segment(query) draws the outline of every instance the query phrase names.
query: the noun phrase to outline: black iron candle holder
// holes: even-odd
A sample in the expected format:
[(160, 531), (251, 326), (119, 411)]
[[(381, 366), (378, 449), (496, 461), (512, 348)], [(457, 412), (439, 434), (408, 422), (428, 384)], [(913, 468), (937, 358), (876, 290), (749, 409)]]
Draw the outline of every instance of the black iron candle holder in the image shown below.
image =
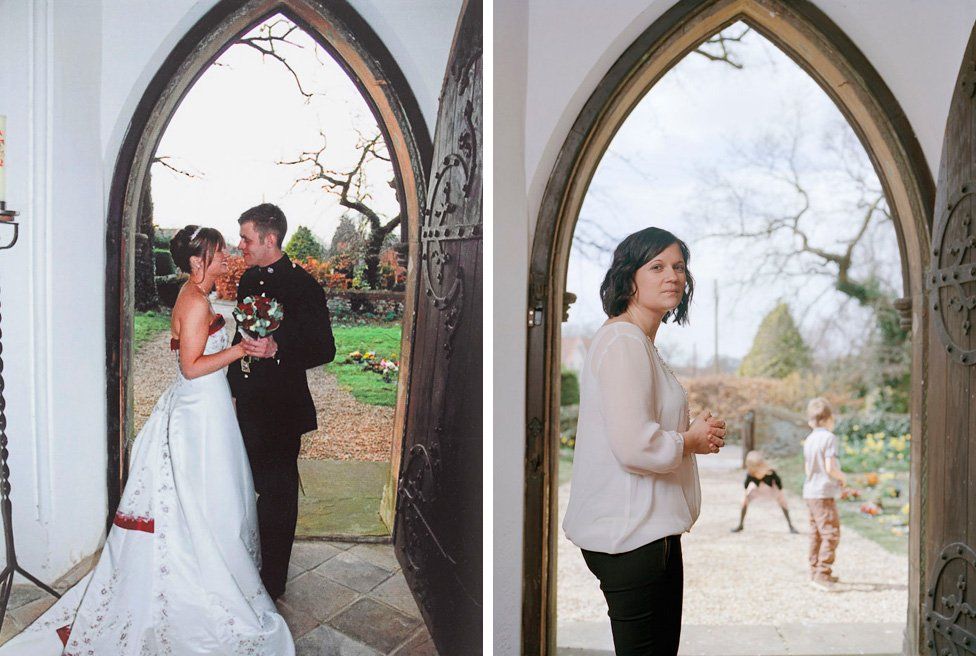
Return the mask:
[[(3, 397), (4, 383), (2, 375), (3, 368), (2, 351), (2, 331), (0, 331), (0, 516), (3, 524), (6, 564), (0, 574), (0, 629), (2, 627), (13, 585), (14, 576), (18, 573), (43, 590), (57, 598), (61, 597), (56, 591), (25, 570), (17, 561), (12, 522), (12, 506), (10, 498), (11, 485), (9, 481), (8, 450), (8, 439), (6, 433), (5, 401)], [(18, 223), (14, 220), (18, 212), (6, 209), (6, 202), (0, 201), (0, 226), (13, 226), (12, 239), (5, 245), (0, 245), (0, 250), (11, 248), (18, 240)]]

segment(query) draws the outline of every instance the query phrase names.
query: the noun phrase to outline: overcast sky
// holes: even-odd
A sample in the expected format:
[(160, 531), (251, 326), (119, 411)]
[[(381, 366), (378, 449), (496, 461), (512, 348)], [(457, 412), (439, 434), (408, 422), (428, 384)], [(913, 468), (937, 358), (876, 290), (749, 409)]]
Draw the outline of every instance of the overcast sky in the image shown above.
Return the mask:
[[(850, 211), (859, 194), (830, 146), (839, 142), (853, 143), (856, 162), (878, 184), (862, 148), (832, 101), (802, 69), (759, 34), (750, 32), (735, 52), (744, 65), (742, 71), (691, 53), (661, 80), (626, 119), (598, 168), (581, 210), (581, 221), (596, 224), (618, 239), (650, 225), (668, 229), (689, 243), (692, 256), (690, 267), (698, 283), (689, 327), (664, 326), (658, 335), (658, 345), (676, 365), (688, 364), (696, 350), (700, 366), (710, 359), (714, 349), (714, 283), (719, 283), (719, 348), (721, 355), (741, 358), (748, 350), (762, 317), (781, 299), (788, 301), (804, 333), (818, 353), (843, 352), (868, 316), (831, 288), (828, 280), (811, 275), (799, 280), (763, 280), (736, 286), (733, 281), (751, 279), (766, 244), (705, 239), (736, 211), (720, 192), (724, 181), (760, 204), (759, 211), (787, 212), (795, 207), (794, 194), (750, 193), (750, 189), (771, 189), (754, 158), (798, 131), (802, 135), (796, 159), (814, 204), (813, 235), (819, 245), (832, 248), (855, 233), (861, 214)], [(575, 248), (570, 260), (567, 288), (579, 297), (564, 328), (569, 333), (592, 333), (605, 319), (597, 292), (610, 259), (584, 257)], [(894, 290), (899, 288), (900, 266), (894, 227), (888, 222), (871, 234), (871, 247), (881, 265), (877, 272)]]
[[(152, 189), (156, 224), (162, 227), (181, 227), (192, 222), (218, 228), (233, 244), (238, 242), (237, 218), (245, 209), (265, 201), (280, 205), (289, 220), (289, 236), (298, 225), (306, 225), (328, 244), (343, 212), (335, 196), (323, 192), (320, 187), (304, 183), (292, 188), (295, 178), (307, 175), (310, 169), (282, 166), (275, 162), (293, 160), (304, 150), (317, 150), (323, 142), (320, 131), (326, 132), (328, 164), (340, 170), (355, 163), (357, 130), (367, 134), (378, 132), (377, 124), (358, 90), (337, 63), (306, 34), (297, 30), (288, 37), (298, 45), (283, 45), (278, 48), (297, 73), (305, 90), (317, 93), (308, 103), (300, 93), (293, 77), (281, 63), (245, 45), (232, 46), (205, 72), (188, 93), (166, 129), (157, 152), (179, 168), (202, 175), (193, 180), (154, 165)], [(394, 175), (388, 162), (375, 162), (369, 170), (373, 208), (390, 217), (397, 213), (395, 194), (388, 184)]]

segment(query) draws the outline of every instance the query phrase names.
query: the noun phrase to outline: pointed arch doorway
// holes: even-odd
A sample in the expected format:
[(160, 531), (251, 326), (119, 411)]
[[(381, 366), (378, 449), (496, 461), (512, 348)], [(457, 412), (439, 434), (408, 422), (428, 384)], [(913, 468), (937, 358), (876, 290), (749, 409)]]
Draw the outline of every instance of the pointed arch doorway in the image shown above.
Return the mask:
[[(559, 152), (543, 197), (530, 258), (526, 431), (522, 654), (555, 654), (555, 561), (558, 511), (556, 505), (558, 450), (560, 324), (567, 300), (565, 282), (574, 230), (591, 178), (618, 128), (653, 85), (693, 48), (731, 24), (741, 20), (779, 47), (809, 74), (835, 102), (860, 139), (880, 178), (894, 219), (902, 262), (903, 299), (898, 303), (904, 323), (912, 325), (912, 436), (912, 476), (910, 532), (907, 650), (915, 654), (922, 643), (922, 607), (927, 555), (933, 550), (923, 534), (930, 515), (924, 486), (926, 445), (932, 438), (926, 420), (928, 378), (944, 370), (928, 363), (931, 333), (925, 298), (925, 271), (929, 264), (931, 215), (936, 187), (907, 120), (882, 79), (855, 46), (830, 19), (810, 3), (775, 0), (702, 0), (678, 3), (651, 26), (616, 61), (589, 98)], [(933, 506), (931, 515), (945, 512)]]
[(402, 207), (407, 255), (407, 277), (401, 357), (401, 370), (398, 388), (389, 470), (380, 511), (389, 526), (393, 521), (408, 399), (414, 309), (419, 278), (420, 224), (427, 188), (427, 172), (433, 148), (422, 112), (399, 66), (382, 41), (347, 2), (307, 0), (253, 0), (245, 3), (222, 0), (193, 26), (173, 50), (149, 84), (134, 113), (116, 162), (110, 194), (106, 236), (106, 325), (108, 441), (108, 522), (114, 513), (126, 478), (126, 439), (132, 429), (131, 394), (133, 291), (135, 236), (138, 213), (150, 164), (167, 125), (195, 81), (236, 39), (273, 15), (283, 15), (313, 38), (342, 67), (368, 105), (388, 146)]

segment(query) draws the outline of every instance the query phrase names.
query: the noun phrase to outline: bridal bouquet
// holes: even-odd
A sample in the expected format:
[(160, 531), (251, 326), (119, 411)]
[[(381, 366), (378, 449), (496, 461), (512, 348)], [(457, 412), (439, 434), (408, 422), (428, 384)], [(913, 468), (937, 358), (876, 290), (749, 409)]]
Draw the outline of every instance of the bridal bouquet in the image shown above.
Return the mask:
[[(283, 316), (283, 309), (281, 303), (263, 294), (255, 296), (248, 296), (241, 300), (233, 311), (233, 315), (238, 323), (238, 329), (242, 337), (251, 339), (266, 337), (280, 327)], [(250, 373), (251, 356), (245, 356), (241, 362), (242, 372), (246, 374)]]

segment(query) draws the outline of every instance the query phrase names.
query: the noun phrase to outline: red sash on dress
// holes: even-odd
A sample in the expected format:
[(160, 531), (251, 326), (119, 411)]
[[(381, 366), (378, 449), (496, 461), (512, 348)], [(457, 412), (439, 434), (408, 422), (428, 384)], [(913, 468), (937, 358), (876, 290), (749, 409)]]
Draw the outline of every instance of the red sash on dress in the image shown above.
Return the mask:
[(113, 524), (123, 529), (141, 531), (149, 533), (154, 533), (154, 520), (150, 517), (138, 517), (127, 515), (117, 512), (113, 520)]

